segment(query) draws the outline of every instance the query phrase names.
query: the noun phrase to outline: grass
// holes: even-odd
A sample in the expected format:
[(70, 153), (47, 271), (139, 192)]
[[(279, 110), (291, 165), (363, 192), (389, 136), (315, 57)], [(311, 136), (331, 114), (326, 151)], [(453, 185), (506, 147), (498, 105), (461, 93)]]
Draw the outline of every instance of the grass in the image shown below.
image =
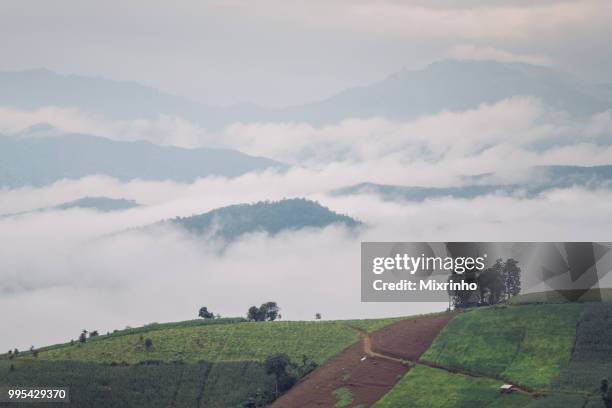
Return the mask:
[[(525, 408), (557, 408), (561, 407), (566, 408), (584, 408), (586, 401), (584, 397), (575, 395), (563, 395), (553, 395), (542, 397), (535, 399), (529, 404)], [(599, 405), (591, 405), (594, 407)]]
[(612, 378), (612, 303), (592, 303), (586, 304), (577, 326), (576, 341), (569, 366), (561, 374), (555, 384), (557, 388), (580, 390), (594, 393), (598, 391), (602, 378)]
[(337, 389), (333, 392), (337, 399), (336, 404), (335, 402), (334, 408), (344, 408), (349, 406), (353, 401), (353, 397), (351, 392), (349, 389), (345, 387), (340, 387), (342, 388)]
[[(129, 327), (121, 330), (115, 330), (110, 333), (97, 336), (90, 339), (90, 341), (99, 341), (122, 336), (136, 334), (144, 334), (153, 331), (171, 328), (178, 328), (202, 326), (225, 324), (232, 324), (242, 322), (246, 322), (246, 319), (238, 317), (238, 318), (201, 319), (196, 319), (178, 322), (158, 323), (154, 322), (140, 327), (133, 328)], [(44, 347), (38, 349), (39, 351), (43, 351), (66, 347), (70, 345), (70, 343), (63, 343)]]
[[(148, 360), (157, 360), (165, 362), (181, 361), (194, 363), (201, 361), (223, 362), (242, 361), (262, 361), (271, 354), (278, 352), (286, 353), (295, 361), (301, 361), (303, 354), (320, 364), (359, 339), (358, 333), (347, 325), (352, 324), (370, 331), (381, 328), (398, 320), (397, 318), (387, 319), (356, 320), (350, 321), (289, 322), (245, 322), (226, 324), (209, 324), (169, 326), (146, 331), (146, 336), (139, 330), (118, 335), (102, 336), (83, 344), (63, 345), (40, 350), (38, 359), (60, 361), (66, 360), (99, 363), (124, 363), (133, 364)], [(153, 347), (147, 351), (143, 341), (144, 337), (152, 339)]]
[[(181, 364), (169, 363), (129, 365), (108, 365), (70, 361), (37, 361), (19, 359), (15, 360), (0, 360), (0, 384), (4, 386), (57, 386), (69, 387), (71, 406), (99, 408), (138, 407), (158, 408), (199, 406), (216, 407), (240, 406), (259, 390), (274, 391), (274, 377), (266, 374), (262, 364), (254, 362)], [(45, 406), (54, 406), (63, 407), (67, 404), (52, 404), (46, 403)], [(33, 405), (30, 403), (23, 403), (24, 408)], [(9, 364), (13, 364), (15, 368), (11, 371)]]
[(515, 383), (536, 388), (549, 386), (563, 369), (569, 364), (575, 337), (576, 324), (584, 305), (578, 304), (562, 304), (544, 305), (504, 306), (477, 309), (459, 315), (449, 323), (421, 359), (447, 367), (464, 369), (492, 377), (504, 378)]
[(375, 403), (374, 408), (423, 408), (436, 407), (440, 408), (449, 407), (455, 408), (490, 407), (521, 407), (527, 404), (532, 397), (522, 394), (500, 394), (499, 389), (503, 382), (485, 378), (474, 378), (459, 374), (453, 374), (443, 370), (418, 365), (412, 369), (394, 386), (392, 390)]
[(513, 304), (524, 304), (545, 303), (549, 304), (554, 303), (563, 303), (578, 302), (582, 303), (589, 302), (612, 301), (612, 288), (602, 288), (600, 289), (576, 290), (569, 289), (565, 290), (539, 292), (524, 294), (511, 298), (510, 303)]

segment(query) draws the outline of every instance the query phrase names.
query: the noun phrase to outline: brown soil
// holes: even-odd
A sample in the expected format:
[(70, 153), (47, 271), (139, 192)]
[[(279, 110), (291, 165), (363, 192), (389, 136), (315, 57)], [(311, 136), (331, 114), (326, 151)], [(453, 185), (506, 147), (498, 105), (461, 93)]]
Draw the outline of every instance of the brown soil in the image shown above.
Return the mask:
[(446, 325), (456, 314), (448, 314), (420, 317), (413, 319), (401, 321), (395, 324), (386, 327), (372, 334), (372, 348), (374, 352), (388, 356), (406, 360), (415, 361), (428, 349), (433, 340)]
[(437, 316), (426, 316), (398, 322), (371, 335), (361, 332), (361, 341), (349, 347), (307, 376), (273, 404), (274, 408), (317, 407), (333, 407), (337, 401), (334, 391), (345, 386), (351, 393), (354, 401), (348, 406), (353, 407), (361, 405), (368, 407), (388, 392), (408, 369), (401, 360), (416, 360), (426, 350), (442, 328), (455, 315), (449, 314)]

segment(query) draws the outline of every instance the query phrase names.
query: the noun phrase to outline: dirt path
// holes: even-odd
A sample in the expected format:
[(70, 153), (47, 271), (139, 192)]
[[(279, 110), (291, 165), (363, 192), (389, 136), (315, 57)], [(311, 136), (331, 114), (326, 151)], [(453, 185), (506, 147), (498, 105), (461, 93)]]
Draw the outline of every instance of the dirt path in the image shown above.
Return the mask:
[[(406, 359), (401, 356), (405, 348), (411, 351), (407, 354), (419, 357), (423, 353), (446, 324), (455, 316), (453, 314), (443, 315), (425, 316), (400, 321), (384, 328), (371, 335), (361, 329), (352, 327), (360, 332), (360, 341), (349, 347), (304, 378), (289, 391), (272, 404), (273, 408), (316, 407), (333, 407), (337, 401), (335, 391), (344, 387), (352, 396), (351, 408), (359, 405), (370, 406), (388, 392), (408, 370), (408, 366), (404, 363)], [(383, 339), (381, 343), (395, 353), (390, 354), (377, 348), (378, 342)]]
[[(483, 375), (474, 373), (467, 370), (446, 367), (433, 363), (421, 360), (406, 360), (374, 351), (372, 344), (372, 336), (367, 332), (355, 327), (350, 327), (360, 332), (363, 350), (366, 355), (382, 359), (404, 363), (408, 361), (415, 364), (424, 365), (429, 367), (443, 370), (453, 374), (459, 374), (475, 378), (484, 378), (493, 379), (497, 381), (503, 381), (509, 383), (505, 380), (494, 377), (490, 377)], [(531, 389), (516, 384), (512, 384), (515, 391), (527, 394), (534, 396), (538, 394)]]

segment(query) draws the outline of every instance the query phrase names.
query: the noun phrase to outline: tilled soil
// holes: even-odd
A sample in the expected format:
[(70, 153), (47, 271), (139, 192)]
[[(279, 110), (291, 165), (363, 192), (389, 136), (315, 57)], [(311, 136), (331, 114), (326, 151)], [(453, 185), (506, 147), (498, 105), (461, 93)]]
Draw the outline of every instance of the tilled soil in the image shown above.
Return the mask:
[(402, 320), (369, 336), (363, 336), (361, 341), (352, 345), (307, 376), (273, 404), (274, 408), (332, 407), (338, 402), (334, 391), (346, 386), (351, 393), (354, 401), (348, 406), (353, 407), (361, 405), (368, 407), (388, 392), (408, 369), (405, 365), (395, 359), (416, 360), (428, 347), (443, 327), (455, 315), (425, 316), (410, 320)]
[(446, 325), (455, 315), (449, 313), (443, 315), (425, 316), (414, 319), (404, 320), (392, 325), (386, 327), (372, 334), (372, 350), (377, 353), (392, 357), (414, 361), (418, 360), (423, 353), (428, 349), (435, 338)]

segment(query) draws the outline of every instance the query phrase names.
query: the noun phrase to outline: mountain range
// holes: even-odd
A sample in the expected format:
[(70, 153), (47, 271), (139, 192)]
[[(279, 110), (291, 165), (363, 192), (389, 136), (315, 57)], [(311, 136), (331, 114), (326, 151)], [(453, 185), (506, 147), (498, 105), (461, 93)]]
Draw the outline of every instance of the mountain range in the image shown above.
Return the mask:
[(107, 197), (83, 197), (72, 201), (49, 207), (45, 207), (23, 212), (0, 215), (0, 217), (8, 217), (47, 211), (59, 211), (75, 209), (86, 209), (101, 212), (108, 212), (121, 211), (138, 207), (141, 205), (132, 200), (111, 198)]
[(603, 165), (601, 166), (539, 166), (529, 169), (529, 176), (525, 182), (507, 184), (499, 183), (500, 176), (495, 173), (464, 177), (466, 184), (460, 186), (442, 187), (433, 187), (390, 185), (366, 182), (333, 190), (330, 194), (337, 195), (347, 195), (370, 194), (377, 195), (386, 200), (403, 200), (419, 202), (423, 200), (447, 197), (469, 199), (481, 196), (494, 194), (534, 196), (548, 190), (578, 186), (588, 188), (612, 188), (612, 165)]
[(134, 142), (123, 142), (89, 135), (75, 134), (64, 134), (50, 137), (20, 136), (0, 136), (0, 187), (44, 186), (63, 179), (76, 179), (93, 175), (105, 175), (124, 181), (137, 179), (154, 181), (169, 180), (180, 182), (191, 182), (199, 178), (210, 176), (234, 177), (251, 172), (274, 168), (283, 170), (286, 165), (269, 159), (246, 155), (234, 150), (206, 148), (188, 149), (170, 146), (161, 146), (142, 141)]
[(227, 107), (217, 107), (199, 103), (136, 83), (73, 75), (63, 75), (44, 69), (7, 72), (0, 72), (0, 105), (31, 109), (48, 106), (77, 107), (85, 112), (121, 119), (152, 118), (162, 114), (179, 116), (209, 128), (218, 128), (234, 122), (275, 121), (301, 121), (317, 124), (334, 122), (349, 118), (368, 118), (380, 116), (395, 119), (406, 119), (447, 110), (454, 111), (474, 108), (483, 103), (492, 103), (518, 95), (528, 95), (541, 99), (547, 106), (581, 116), (612, 109), (612, 84), (590, 84), (551, 68), (521, 63), (506, 63), (491, 61), (471, 61), (447, 60), (433, 63), (420, 70), (402, 70), (378, 82), (346, 90), (324, 100), (280, 109), (268, 109), (250, 104)]

